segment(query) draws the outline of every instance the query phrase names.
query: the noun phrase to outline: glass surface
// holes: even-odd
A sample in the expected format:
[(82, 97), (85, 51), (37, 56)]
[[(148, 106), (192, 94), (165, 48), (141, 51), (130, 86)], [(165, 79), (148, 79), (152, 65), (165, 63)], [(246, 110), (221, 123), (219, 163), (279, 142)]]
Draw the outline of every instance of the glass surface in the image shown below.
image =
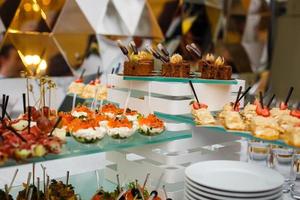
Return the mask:
[(83, 144), (76, 141), (71, 137), (67, 137), (67, 143), (63, 146), (61, 154), (50, 154), (40, 158), (36, 158), (28, 159), (23, 162), (17, 162), (13, 160), (10, 160), (0, 167), (4, 167), (30, 163), (57, 159), (71, 157), (96, 153), (116, 150), (126, 148), (138, 147), (143, 145), (160, 143), (165, 142), (192, 137), (192, 133), (188, 130), (184, 131), (166, 131), (161, 134), (157, 136), (150, 137), (142, 135), (136, 132), (134, 135), (126, 139), (120, 140), (111, 138), (107, 135), (100, 141), (98, 143), (90, 144)]
[(179, 82), (186, 83), (190, 81), (190, 80), (194, 83), (198, 83), (215, 84), (234, 85), (237, 84), (237, 80), (222, 80), (210, 79), (192, 78), (187, 78), (171, 77), (153, 76), (124, 76), (123, 79), (125, 80), (144, 81), (149, 81), (168, 82)]
[[(272, 144), (289, 147), (296, 148), (287, 144), (285, 144), (285, 142), (281, 140), (273, 140), (275, 141), (261, 139), (254, 136), (248, 131), (235, 131), (227, 130), (222, 126), (199, 126), (199, 128), (207, 128), (213, 130), (222, 134), (233, 134), (233, 135), (249, 139), (249, 140), (253, 140), (262, 141), (267, 143)], [(183, 115), (172, 115), (156, 112), (154, 113), (159, 117), (175, 121), (179, 122), (186, 123), (196, 126), (197, 126), (194, 121), (194, 119), (192, 115), (191, 114)]]

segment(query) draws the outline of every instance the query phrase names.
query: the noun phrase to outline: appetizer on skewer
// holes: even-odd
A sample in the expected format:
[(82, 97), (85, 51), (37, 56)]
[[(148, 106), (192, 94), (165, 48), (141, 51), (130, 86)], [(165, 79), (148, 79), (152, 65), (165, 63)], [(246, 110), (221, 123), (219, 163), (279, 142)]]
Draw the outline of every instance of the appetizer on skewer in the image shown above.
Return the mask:
[(197, 125), (215, 125), (216, 123), (216, 121), (211, 113), (208, 109), (208, 106), (206, 104), (202, 104), (195, 101), (192, 101), (190, 104), (192, 112), (192, 114), (195, 118), (195, 121)]

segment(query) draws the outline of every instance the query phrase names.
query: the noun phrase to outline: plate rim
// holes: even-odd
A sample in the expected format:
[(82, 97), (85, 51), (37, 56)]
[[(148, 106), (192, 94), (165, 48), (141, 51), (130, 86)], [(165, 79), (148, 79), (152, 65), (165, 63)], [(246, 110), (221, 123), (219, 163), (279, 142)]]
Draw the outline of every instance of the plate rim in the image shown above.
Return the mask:
[[(248, 198), (255, 197), (260, 197), (269, 196), (267, 195), (272, 194), (278, 192), (282, 190), (282, 186), (279, 187), (273, 190), (262, 192), (236, 192), (220, 190), (212, 188), (207, 187), (194, 182), (187, 177), (185, 177), (185, 182), (196, 189), (199, 189), (197, 188), (196, 187), (197, 184), (201, 189), (202, 190), (206, 192), (210, 192), (209, 191), (205, 191), (205, 189), (213, 191), (213, 190), (219, 193), (219, 195), (226, 196), (225, 193), (236, 194), (233, 196), (238, 197), (250, 197)], [(251, 195), (255, 195), (256, 196), (251, 196)], [(193, 183), (194, 185), (194, 186), (192, 185)], [(222, 193), (224, 194), (221, 194)]]
[(186, 188), (185, 188), (187, 192), (189, 192), (193, 194), (198, 195), (204, 196), (212, 199), (223, 200), (238, 200), (242, 199), (251, 200), (270, 200), (277, 199), (283, 195), (282, 191), (272, 195), (260, 197), (238, 197), (226, 196), (218, 195), (206, 192), (201, 190), (197, 190), (193, 188), (190, 189)]

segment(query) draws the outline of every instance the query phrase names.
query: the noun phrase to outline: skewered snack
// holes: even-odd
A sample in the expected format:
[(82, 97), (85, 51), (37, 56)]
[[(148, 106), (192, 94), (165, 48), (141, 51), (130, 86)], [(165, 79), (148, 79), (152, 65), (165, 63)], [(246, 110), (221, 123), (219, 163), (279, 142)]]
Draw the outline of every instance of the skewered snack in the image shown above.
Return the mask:
[(149, 53), (145, 51), (142, 51), (137, 54), (132, 53), (129, 57), (130, 58), (129, 61), (125, 61), (124, 64), (124, 75), (137, 76), (147, 76), (151, 75), (154, 69), (154, 61), (153, 56)]
[(201, 73), (201, 78), (206, 79), (214, 79), (225, 80), (229, 80), (231, 79), (232, 71), (232, 67), (228, 65), (225, 64), (224, 58), (220, 57), (219, 56), (216, 60), (213, 54), (207, 54), (206, 56), (199, 61), (199, 70)]
[(69, 200), (76, 200), (78, 199), (75, 193), (73, 186), (69, 184), (65, 184), (61, 181), (52, 180), (48, 190), (49, 190), (48, 195), (49, 195), (49, 199), (54, 200), (62, 200), (60, 199)]
[(247, 126), (250, 126), (252, 119), (252, 118), (257, 116), (257, 111), (256, 113), (257, 105), (255, 104), (248, 103), (244, 108), (242, 112), (241, 113), (241, 114), (244, 119)]
[(193, 116), (195, 117), (195, 121), (197, 125), (212, 125), (216, 124), (216, 121), (210, 111), (207, 108), (209, 107), (205, 104), (202, 104), (195, 101), (192, 101), (190, 104)]
[(83, 79), (79, 78), (81, 79), (78, 79), (72, 82), (69, 87), (68, 90), (68, 94), (72, 94), (81, 95), (84, 89), (85, 85), (83, 82)]
[(174, 55), (170, 57), (170, 61), (162, 64), (162, 73), (161, 71), (162, 76), (171, 77), (189, 77), (190, 75), (190, 65), (187, 61), (183, 60), (182, 56), (178, 54), (174, 54)]
[(116, 199), (114, 194), (109, 192), (104, 191), (102, 188), (101, 189), (97, 191), (95, 195), (93, 196), (91, 200), (114, 200)]
[(6, 192), (0, 189), (0, 199), (3, 200), (1, 199), (6, 200), (13, 200), (13, 198), (9, 193), (7, 196)]
[(278, 124), (276, 119), (269, 117), (262, 116), (258, 115), (258, 116), (252, 118), (251, 125), (251, 130), (254, 136), (256, 136), (256, 137), (268, 140), (276, 140), (280, 138), (280, 134), (284, 131), (283, 130)]
[(17, 200), (27, 200), (28, 198), (28, 194), (29, 192), (27, 191), (31, 190), (32, 192), (31, 196), (31, 200), (37, 200), (39, 196), (39, 198), (40, 200), (44, 200), (45, 198), (45, 196), (43, 192), (42, 191), (38, 191), (37, 187), (31, 184), (31, 185), (27, 187), (29, 188), (25, 187), (21, 192), (20, 190), (16, 199)]
[(109, 120), (107, 126), (107, 134), (113, 138), (116, 139), (125, 139), (129, 137), (134, 134), (137, 128), (137, 126), (130, 121), (125, 117), (121, 116), (123, 117), (118, 117), (114, 119)]
[(165, 129), (165, 126), (163, 121), (158, 118), (153, 114), (151, 114), (146, 117), (140, 117), (138, 120), (139, 128), (138, 130), (140, 134), (148, 136), (153, 136), (161, 134)]
[(99, 80), (92, 80), (90, 83), (85, 86), (82, 92), (81, 97), (84, 98), (96, 98), (96, 100), (102, 100), (107, 98), (107, 87), (101, 84)]

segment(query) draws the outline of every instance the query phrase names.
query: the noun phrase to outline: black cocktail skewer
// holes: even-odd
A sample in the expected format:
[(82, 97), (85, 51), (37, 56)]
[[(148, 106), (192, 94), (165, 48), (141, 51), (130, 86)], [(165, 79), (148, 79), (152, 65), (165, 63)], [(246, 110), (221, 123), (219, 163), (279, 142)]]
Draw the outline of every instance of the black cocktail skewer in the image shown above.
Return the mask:
[(191, 88), (195, 98), (196, 98), (197, 103), (200, 103), (195, 90), (193, 84), (191, 80), (189, 80), (189, 84)]
[(273, 95), (270, 99), (267, 105), (268, 110), (269, 109), (276, 95), (274, 93)]
[(8, 119), (11, 121), (11, 118), (7, 112), (7, 108), (9, 99), (9, 95), (6, 96), (5, 107), (4, 112)]
[(240, 96), (238, 101), (239, 101), (250, 91), (251, 87), (250, 85), (246, 90), (247, 91), (243, 91), (245, 92)]
[(295, 87), (290, 87), (289, 91), (284, 103), (286, 104), (284, 105), (288, 105), (288, 102), (293, 92), (294, 88)]
[(52, 136), (53, 132), (55, 129), (59, 124), (62, 119), (62, 117), (59, 117), (54, 126), (50, 132), (49, 136)]
[(24, 93), (22, 94), (23, 106), (23, 112), (25, 115), (26, 111), (26, 94)]
[(259, 95), (260, 103), (262, 108), (264, 108), (263, 97), (263, 95), (261, 91), (260, 90)]
[(240, 86), (238, 92), (235, 103), (234, 104), (233, 109), (235, 110), (237, 105), (239, 101), (240, 96), (242, 91), (242, 86)]
[(7, 129), (11, 131), (13, 133), (24, 142), (27, 142), (27, 140), (20, 134), (14, 129), (11, 127), (7, 127)]

